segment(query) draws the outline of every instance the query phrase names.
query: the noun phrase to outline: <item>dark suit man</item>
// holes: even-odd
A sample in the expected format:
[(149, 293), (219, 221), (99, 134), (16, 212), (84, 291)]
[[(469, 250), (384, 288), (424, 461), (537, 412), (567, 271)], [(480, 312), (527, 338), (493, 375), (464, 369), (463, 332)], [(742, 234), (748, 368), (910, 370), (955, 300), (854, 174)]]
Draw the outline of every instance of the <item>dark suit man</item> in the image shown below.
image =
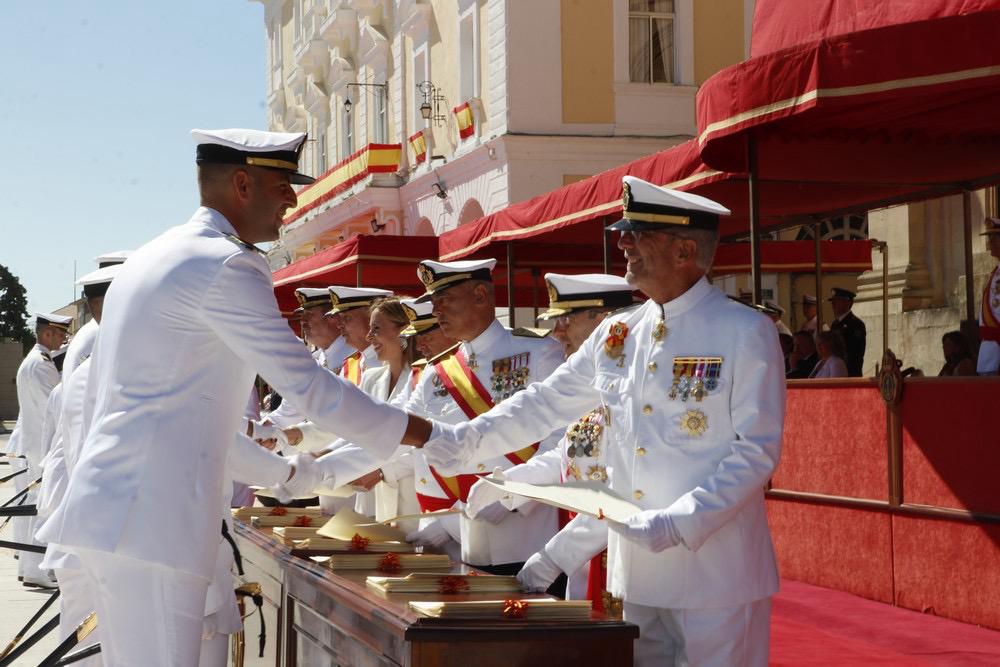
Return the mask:
[(839, 331), (844, 339), (847, 351), (846, 365), (850, 377), (861, 377), (866, 344), (866, 328), (862, 320), (855, 316), (851, 310), (856, 294), (848, 290), (840, 288), (833, 288), (830, 301), (835, 317), (830, 327), (832, 331)]

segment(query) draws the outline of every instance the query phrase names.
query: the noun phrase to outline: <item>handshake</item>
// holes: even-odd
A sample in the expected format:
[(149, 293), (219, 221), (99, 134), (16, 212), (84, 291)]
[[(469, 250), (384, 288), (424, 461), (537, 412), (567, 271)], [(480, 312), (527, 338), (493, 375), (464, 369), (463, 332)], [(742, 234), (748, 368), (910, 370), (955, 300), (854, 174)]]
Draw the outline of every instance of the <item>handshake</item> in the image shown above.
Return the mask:
[(456, 424), (447, 424), (431, 419), (432, 427), (430, 435), (422, 447), (422, 452), (429, 463), (440, 472), (450, 475), (459, 473), (477, 459), (477, 451), (482, 436), (467, 422)]

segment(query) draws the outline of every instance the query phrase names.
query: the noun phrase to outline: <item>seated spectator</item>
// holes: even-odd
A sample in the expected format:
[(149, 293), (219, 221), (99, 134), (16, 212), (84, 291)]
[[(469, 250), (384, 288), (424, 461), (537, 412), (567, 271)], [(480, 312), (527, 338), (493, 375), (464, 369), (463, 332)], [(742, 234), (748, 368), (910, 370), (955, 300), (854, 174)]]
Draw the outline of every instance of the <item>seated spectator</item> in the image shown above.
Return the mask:
[(937, 376), (976, 376), (976, 362), (967, 338), (958, 330), (946, 333), (942, 338), (942, 349), (945, 362)]
[(820, 360), (817, 353), (815, 340), (811, 332), (803, 330), (795, 334), (793, 351), (789, 357), (790, 369), (785, 376), (790, 379), (802, 379), (809, 378), (812, 371)]
[(786, 376), (790, 369), (790, 356), (794, 349), (794, 341), (793, 336), (787, 334), (779, 333), (779, 339), (785, 363), (785, 368)]
[(846, 355), (846, 349), (843, 338), (837, 331), (824, 331), (817, 334), (816, 347), (820, 359), (808, 377), (817, 379), (827, 378), (848, 377), (848, 371), (844, 359)]

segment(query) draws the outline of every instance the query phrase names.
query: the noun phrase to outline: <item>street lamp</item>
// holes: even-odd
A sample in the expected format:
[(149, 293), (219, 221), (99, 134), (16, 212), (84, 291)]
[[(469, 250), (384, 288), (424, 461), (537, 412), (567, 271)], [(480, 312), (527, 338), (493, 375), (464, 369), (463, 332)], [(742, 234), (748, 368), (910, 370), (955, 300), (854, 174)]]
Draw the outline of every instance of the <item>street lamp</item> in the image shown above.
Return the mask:
[(430, 121), (436, 126), (444, 125), (448, 119), (442, 111), (441, 105), (446, 103), (446, 99), (439, 89), (431, 82), (426, 80), (417, 84), (416, 88), (424, 98), (419, 108), (421, 116), (425, 121)]

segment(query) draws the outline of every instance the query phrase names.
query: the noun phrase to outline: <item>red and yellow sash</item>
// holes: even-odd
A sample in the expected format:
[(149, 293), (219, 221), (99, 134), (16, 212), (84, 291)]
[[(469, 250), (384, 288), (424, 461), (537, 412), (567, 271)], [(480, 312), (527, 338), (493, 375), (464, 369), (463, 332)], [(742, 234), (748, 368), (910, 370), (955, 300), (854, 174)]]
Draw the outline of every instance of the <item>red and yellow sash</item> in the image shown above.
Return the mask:
[(362, 352), (359, 350), (347, 357), (344, 362), (340, 373), (342, 377), (358, 387), (361, 383), (362, 369)]
[(411, 391), (415, 390), (423, 371), (426, 366), (426, 362), (423, 363), (417, 362), (412, 365), (411, 364), (410, 387)]
[[(444, 387), (470, 420), (495, 406), (492, 397), (469, 366), (463, 353), (458, 349), (452, 354), (446, 355), (434, 362), (433, 367)], [(493, 471), (476, 474), (463, 474), (452, 477), (443, 476), (430, 466), (430, 471), (438, 483), (452, 501), (466, 501), (471, 487), (479, 478)], [(538, 451), (539, 443), (535, 443), (522, 449), (505, 454), (506, 458), (515, 464), (525, 463)]]

